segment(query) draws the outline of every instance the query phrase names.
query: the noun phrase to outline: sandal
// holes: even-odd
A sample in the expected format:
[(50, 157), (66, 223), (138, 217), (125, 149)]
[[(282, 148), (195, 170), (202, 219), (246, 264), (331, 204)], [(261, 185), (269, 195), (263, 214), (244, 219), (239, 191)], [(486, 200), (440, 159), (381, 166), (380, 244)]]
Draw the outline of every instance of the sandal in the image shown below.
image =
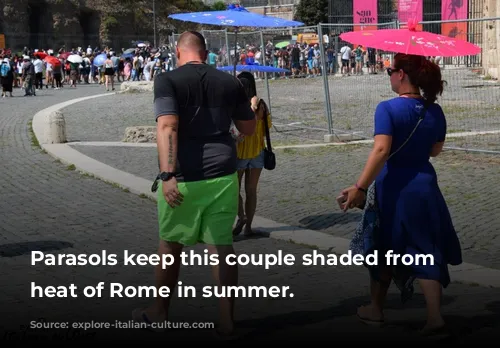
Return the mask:
[(379, 320), (362, 317), (358, 314), (357, 315), (358, 319), (362, 322), (367, 325), (378, 327), (382, 327), (384, 324), (384, 320), (382, 319), (377, 319)]
[(153, 322), (150, 321), (146, 314), (144, 309), (142, 308), (136, 308), (132, 313), (132, 317), (133, 321), (134, 321), (141, 324), (145, 324), (143, 328), (147, 329), (154, 332), (163, 332), (167, 329), (163, 328), (160, 328), (156, 326), (153, 327)]
[(228, 333), (221, 332), (219, 329), (215, 329), (214, 331), (214, 335), (217, 340), (229, 341), (230, 340), (235, 340), (239, 338), (237, 334), (236, 335), (234, 330)]
[(246, 223), (246, 219), (238, 219), (238, 221), (235, 226), (233, 230), (233, 236), (237, 236), (242, 233), (243, 227), (244, 227)]
[(385, 322), (383, 318), (381, 319), (373, 319), (360, 315), (359, 310), (365, 307), (359, 307), (357, 313), (357, 318), (362, 322), (367, 325), (378, 327), (379, 327), (383, 326)]

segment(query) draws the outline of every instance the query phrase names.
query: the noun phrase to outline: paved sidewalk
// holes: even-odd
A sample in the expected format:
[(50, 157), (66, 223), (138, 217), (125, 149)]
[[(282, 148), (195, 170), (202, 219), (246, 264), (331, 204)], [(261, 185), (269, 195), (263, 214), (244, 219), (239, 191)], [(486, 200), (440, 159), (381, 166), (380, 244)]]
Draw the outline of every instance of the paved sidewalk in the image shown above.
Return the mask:
[[(30, 298), (30, 281), (40, 285), (94, 285), (101, 281), (121, 283), (125, 285), (149, 285), (153, 283), (152, 267), (30, 267), (30, 251), (43, 250), (48, 253), (98, 253), (102, 249), (120, 254), (126, 249), (135, 253), (153, 253), (157, 244), (155, 203), (94, 179), (83, 176), (61, 164), (32, 146), (27, 124), (33, 115), (41, 109), (72, 98), (102, 93), (96, 86), (83, 86), (75, 90), (50, 91), (35, 98), (15, 98), (1, 102), (0, 124), (1, 140), (0, 146), (1, 174), (4, 179), (0, 183), (0, 268), (2, 272), (0, 283), (0, 307), (3, 315), (0, 321), (0, 338), (9, 339), (33, 338), (37, 335), (48, 336), (49, 332), (24, 331), (19, 327), (39, 318), (49, 321), (128, 321), (132, 308), (149, 303), (146, 299), (84, 299), (46, 299), (34, 300)], [(295, 297), (283, 299), (239, 299), (237, 310), (238, 324), (247, 340), (325, 340), (337, 342), (344, 340), (421, 340), (415, 332), (423, 323), (425, 316), (424, 305), (420, 293), (403, 309), (393, 288), (389, 298), (387, 316), (390, 321), (387, 329), (377, 330), (359, 324), (354, 315), (356, 307), (367, 300), (367, 274), (361, 267), (306, 267), (297, 265), (266, 270), (255, 267), (240, 267), (240, 281), (242, 285), (290, 285)], [(443, 310), (448, 321), (457, 331), (456, 341), (473, 343), (496, 336), (500, 325), (500, 296), (497, 289), (454, 283), (446, 290)], [(124, 330), (101, 332), (73, 330), (67, 334), (72, 338), (169, 340), (176, 339), (210, 339), (210, 330), (177, 330), (164, 335)], [(191, 323), (212, 321), (217, 315), (216, 299), (175, 299), (171, 320)], [(303, 246), (263, 238), (237, 241), (237, 253), (274, 253), (278, 250), (294, 254), (298, 258), (313, 251)], [(211, 285), (210, 271), (205, 267), (184, 267), (181, 278), (184, 284), (198, 286)]]
[[(342, 147), (324, 147), (304, 149), (289, 149), (277, 151), (277, 169), (271, 172), (265, 171), (260, 180), (258, 214), (279, 222), (342, 237), (350, 237), (361, 215), (353, 210), (347, 214), (340, 213), (335, 198), (342, 189), (351, 185), (361, 171), (369, 152), (371, 145)], [(500, 269), (500, 201), (490, 197), (500, 196), (500, 157), (496, 155), (473, 154), (446, 151), (433, 160), (441, 188), (448, 204), (463, 247), (465, 258), (468, 262)], [(124, 94), (101, 98), (90, 103), (78, 103), (70, 107), (78, 112), (67, 116), (69, 140), (74, 141), (122, 141), (127, 126), (156, 125), (152, 115), (152, 95), (148, 93), (138, 94)], [(76, 146), (75, 149), (112, 166), (149, 180), (156, 176), (156, 148), (149, 148)], [(275, 146), (282, 143), (307, 143), (311, 132), (323, 136), (326, 132), (318, 131), (294, 130), (293, 135), (286, 131), (276, 133), (273, 128), (271, 135)], [(291, 82), (281, 82), (272, 90), (281, 102), (287, 99)], [(295, 104), (291, 104), (277, 112), (282, 119)], [(366, 115), (364, 109), (348, 109), (351, 115)], [(452, 112), (448, 118), (451, 123), (458, 116)], [(373, 116), (363, 121), (373, 124)], [(457, 140), (448, 139), (447, 145)], [(316, 105), (321, 105), (321, 101), (315, 101)], [(353, 101), (352, 106), (358, 105)]]
[[(335, 199), (343, 188), (350, 186), (361, 171), (370, 150), (370, 146), (351, 146), (337, 146), (303, 149), (276, 150), (277, 168), (273, 171), (264, 171), (259, 182), (259, 198), (257, 214), (279, 222), (350, 239), (360, 218), (360, 211), (355, 210), (345, 214), (339, 210)], [(448, 203), (453, 220), (462, 244), (464, 257), (467, 262), (500, 269), (500, 201), (490, 198), (500, 194), (500, 158), (490, 155), (455, 153), (446, 151), (433, 161), (442, 191)], [(76, 145), (73, 148), (89, 156), (116, 168), (151, 181), (156, 175), (157, 167), (156, 147), (116, 147)]]

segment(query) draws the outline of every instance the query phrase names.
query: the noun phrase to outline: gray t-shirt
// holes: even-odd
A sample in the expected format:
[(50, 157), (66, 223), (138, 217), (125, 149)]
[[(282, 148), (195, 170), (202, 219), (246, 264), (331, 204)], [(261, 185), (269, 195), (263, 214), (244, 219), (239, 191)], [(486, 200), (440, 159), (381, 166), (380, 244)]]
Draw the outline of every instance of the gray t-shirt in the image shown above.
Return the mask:
[(255, 118), (244, 89), (238, 79), (229, 74), (220, 71), (206, 64), (192, 64), (188, 63), (174, 70), (160, 74), (155, 78), (154, 87), (154, 108), (156, 119), (170, 115), (175, 115), (179, 117), (177, 162), (176, 168), (178, 181), (196, 181), (225, 176), (235, 173), (237, 169), (236, 145), (229, 131), (232, 120), (251, 120)]

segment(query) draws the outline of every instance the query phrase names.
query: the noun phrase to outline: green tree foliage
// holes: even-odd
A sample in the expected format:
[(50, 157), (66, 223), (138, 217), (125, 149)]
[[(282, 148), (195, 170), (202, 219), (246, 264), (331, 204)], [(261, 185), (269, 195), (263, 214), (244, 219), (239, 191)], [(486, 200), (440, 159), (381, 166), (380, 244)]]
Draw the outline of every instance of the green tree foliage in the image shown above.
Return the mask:
[(295, 11), (295, 20), (305, 23), (306, 26), (313, 26), (319, 23), (328, 23), (328, 0), (301, 0)]
[(227, 6), (223, 1), (217, 1), (212, 5), (211, 9), (215, 11), (221, 11), (226, 10)]

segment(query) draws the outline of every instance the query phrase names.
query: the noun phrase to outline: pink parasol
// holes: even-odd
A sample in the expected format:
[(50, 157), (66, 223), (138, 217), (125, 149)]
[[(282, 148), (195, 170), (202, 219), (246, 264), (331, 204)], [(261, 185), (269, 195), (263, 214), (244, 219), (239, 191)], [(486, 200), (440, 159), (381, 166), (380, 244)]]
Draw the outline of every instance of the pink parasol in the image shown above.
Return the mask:
[(347, 32), (340, 35), (341, 39), (351, 43), (382, 50), (400, 53), (423, 56), (432, 56), (451, 57), (458, 56), (475, 55), (481, 52), (481, 48), (473, 44), (463, 40), (453, 38), (443, 35), (422, 31), (416, 31), (417, 22), (414, 20), (408, 22), (408, 29), (386, 29), (376, 30)]
[(62, 52), (64, 53), (60, 53), (58, 57), (61, 59), (67, 60), (66, 59), (71, 55), (73, 54), (70, 52)]

